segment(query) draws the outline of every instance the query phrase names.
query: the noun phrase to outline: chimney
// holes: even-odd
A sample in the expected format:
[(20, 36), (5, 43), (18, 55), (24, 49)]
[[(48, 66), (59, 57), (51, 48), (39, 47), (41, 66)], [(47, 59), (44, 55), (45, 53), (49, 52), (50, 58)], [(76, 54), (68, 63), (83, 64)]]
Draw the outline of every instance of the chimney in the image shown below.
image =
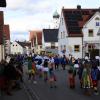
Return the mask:
[(77, 5), (77, 9), (81, 10), (79, 9), (81, 9), (81, 5)]

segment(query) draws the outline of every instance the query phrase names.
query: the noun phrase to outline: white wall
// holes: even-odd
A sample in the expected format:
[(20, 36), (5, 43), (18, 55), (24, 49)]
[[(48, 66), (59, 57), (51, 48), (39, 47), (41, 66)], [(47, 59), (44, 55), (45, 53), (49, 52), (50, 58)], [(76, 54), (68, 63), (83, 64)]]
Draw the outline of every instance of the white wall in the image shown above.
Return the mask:
[(2, 45), (0, 45), (0, 62), (3, 58), (4, 60), (4, 46)]
[[(44, 47), (51, 47), (51, 42), (46, 42), (45, 44), (44, 42)], [(55, 46), (58, 47), (58, 42), (55, 42)]]
[[(97, 12), (91, 19), (87, 22), (82, 30), (84, 34), (83, 42), (84, 41), (95, 41), (93, 42), (98, 41), (96, 42), (100, 41), (99, 38), (99, 36), (97, 36), (97, 33), (100, 27), (100, 26), (96, 26), (96, 22), (95, 18), (98, 17), (100, 18), (100, 13)], [(94, 33), (94, 36), (92, 37), (88, 37), (88, 31), (89, 29), (93, 29)], [(100, 20), (99, 21), (100, 23)]]
[(7, 44), (5, 48), (6, 49), (6, 53), (9, 54), (10, 54), (11, 51), (10, 46), (10, 40), (6, 40), (6, 44)]
[[(78, 58), (82, 58), (82, 37), (69, 37), (68, 40), (68, 44), (67, 48), (66, 48), (68, 53), (73, 55), (73, 57)], [(74, 45), (80, 45), (80, 51), (79, 52), (75, 52), (74, 49)], [(71, 50), (70, 51), (70, 49), (71, 49)]]
[[(67, 48), (68, 40), (67, 37), (68, 37), (68, 33), (66, 29), (65, 20), (64, 19), (63, 13), (61, 13), (61, 18), (60, 18), (59, 33), (58, 33), (58, 52), (60, 55), (62, 55), (62, 52), (61, 52), (61, 44), (63, 46), (66, 45)], [(62, 33), (65, 32), (65, 37), (63, 37), (61, 38), (61, 31)], [(62, 21), (64, 21), (62, 22)], [(63, 19), (63, 20), (62, 20)]]
[[(13, 42), (11, 45), (11, 54), (16, 54), (20, 53), (23, 54), (24, 53), (24, 49), (16, 42)], [(14, 45), (14, 46), (13, 47), (13, 45)], [(16, 45), (17, 45), (17, 46), (16, 47)]]

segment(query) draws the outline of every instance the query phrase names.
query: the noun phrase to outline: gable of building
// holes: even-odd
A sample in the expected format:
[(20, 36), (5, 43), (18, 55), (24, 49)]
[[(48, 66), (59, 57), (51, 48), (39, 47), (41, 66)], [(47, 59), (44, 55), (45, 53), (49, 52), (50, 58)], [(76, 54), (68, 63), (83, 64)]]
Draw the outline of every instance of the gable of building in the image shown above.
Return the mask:
[(83, 36), (82, 29), (84, 24), (90, 19), (91, 19), (91, 18), (96, 12), (100, 10), (100, 9), (83, 9), (79, 8), (81, 9), (78, 8), (76, 9), (62, 9), (62, 10), (64, 17), (66, 28), (68, 32), (68, 36), (71, 37), (69, 36), (74, 37), (72, 36), (77, 37), (82, 37)]
[[(95, 12), (93, 16), (91, 16), (91, 18), (85, 23), (83, 27), (87, 27), (89, 25), (90, 26), (91, 23), (93, 27), (93, 24), (94, 24), (94, 26), (96, 26), (96, 23), (97, 21), (99, 22), (99, 26), (100, 26), (100, 12), (97, 11), (96, 13)], [(93, 22), (93, 24), (91, 22)]]

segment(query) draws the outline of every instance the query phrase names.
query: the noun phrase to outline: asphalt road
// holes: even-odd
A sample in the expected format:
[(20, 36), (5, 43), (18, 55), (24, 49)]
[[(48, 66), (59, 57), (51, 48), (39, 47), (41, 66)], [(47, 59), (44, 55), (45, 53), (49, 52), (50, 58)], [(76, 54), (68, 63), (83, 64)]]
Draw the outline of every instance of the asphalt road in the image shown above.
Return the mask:
[[(27, 85), (28, 85), (32, 92), (35, 96), (36, 100), (75, 100), (73, 99), (78, 100), (76, 99), (81, 100), (100, 100), (100, 94), (99, 95), (95, 95), (93, 94), (90, 96), (86, 96), (83, 94), (83, 90), (81, 88), (80, 90), (79, 81), (77, 77), (76, 80), (76, 88), (73, 90), (70, 89), (68, 85), (67, 74), (68, 76), (67, 71), (68, 70), (64, 70), (60, 69), (60, 70), (55, 71), (57, 78), (57, 88), (50, 88), (49, 84), (44, 82), (43, 79), (37, 78), (37, 84), (35, 84), (27, 80), (27, 79), (25, 80)], [(99, 92), (100, 93), (100, 89)]]

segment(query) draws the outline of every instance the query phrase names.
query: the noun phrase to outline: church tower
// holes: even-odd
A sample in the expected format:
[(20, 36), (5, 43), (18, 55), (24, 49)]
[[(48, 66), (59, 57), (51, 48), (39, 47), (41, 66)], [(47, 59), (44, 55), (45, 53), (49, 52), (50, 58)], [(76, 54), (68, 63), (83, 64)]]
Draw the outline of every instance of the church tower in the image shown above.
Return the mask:
[(53, 19), (54, 29), (60, 28), (59, 27), (59, 20), (60, 16), (57, 11), (58, 10), (56, 10), (53, 15)]

